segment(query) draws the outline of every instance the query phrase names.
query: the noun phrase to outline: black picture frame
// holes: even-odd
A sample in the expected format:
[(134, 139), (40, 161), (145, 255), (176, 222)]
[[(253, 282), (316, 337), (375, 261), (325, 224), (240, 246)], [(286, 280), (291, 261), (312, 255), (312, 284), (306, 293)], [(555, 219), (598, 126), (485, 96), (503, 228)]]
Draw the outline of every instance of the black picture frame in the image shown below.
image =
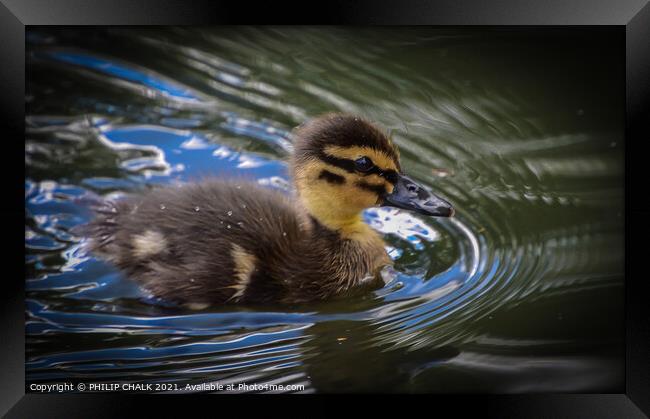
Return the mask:
[[(431, 411), (442, 412), (450, 408), (454, 416), (472, 413), (485, 417), (590, 418), (636, 418), (650, 414), (650, 312), (642, 269), (648, 246), (640, 244), (650, 230), (650, 195), (645, 190), (643, 143), (650, 140), (648, 120), (650, 105), (650, 6), (646, 0), (593, 1), (585, 0), (416, 1), (330, 1), (301, 6), (269, 2), (264, 5), (251, 5), (241, 2), (162, 0), (0, 0), (0, 82), (2, 86), (0, 101), (4, 162), (0, 167), (5, 186), (0, 208), (4, 222), (5, 243), (16, 243), (3, 251), (6, 260), (0, 295), (2, 342), (1, 349), (0, 412), (8, 417), (109, 417), (137, 412), (135, 404), (145, 403), (168, 414), (171, 407), (180, 407), (184, 412), (202, 405), (213, 416), (225, 411), (223, 397), (218, 400), (204, 396), (185, 396), (167, 397), (114, 394), (25, 394), (24, 342), (24, 232), (19, 218), (24, 217), (23, 183), (24, 179), (24, 114), (25, 60), (25, 27), (31, 25), (203, 25), (274, 23), (384, 25), (618, 25), (626, 35), (625, 61), (626, 65), (626, 173), (625, 177), (626, 341), (626, 379), (625, 394), (565, 394), (485, 396), (479, 395), (426, 395), (417, 398)], [(392, 403), (387, 399), (373, 401), (354, 396), (353, 400), (383, 408), (387, 403), (398, 409), (405, 407), (402, 403)], [(320, 400), (318, 409), (342, 409), (339, 404), (325, 402), (329, 397), (301, 397), (300, 399)], [(295, 398), (281, 397), (278, 406), (295, 415)], [(247, 409), (251, 406), (240, 398), (229, 398), (228, 404)], [(267, 397), (264, 406), (278, 402)], [(291, 15), (296, 10), (303, 13), (302, 18)], [(412, 408), (410, 399), (405, 404)]]

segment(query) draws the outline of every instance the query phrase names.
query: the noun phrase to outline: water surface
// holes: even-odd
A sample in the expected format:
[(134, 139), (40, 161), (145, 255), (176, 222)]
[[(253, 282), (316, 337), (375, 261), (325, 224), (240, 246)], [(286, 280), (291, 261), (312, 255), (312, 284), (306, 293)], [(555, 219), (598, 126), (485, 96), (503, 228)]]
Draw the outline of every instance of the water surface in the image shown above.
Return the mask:
[[(301, 384), (306, 392), (620, 392), (623, 384), (623, 66), (617, 50), (623, 40), (606, 29), (318, 28), (271, 28), (31, 29), (27, 31), (25, 234), (26, 258), (26, 370), (28, 382), (125, 382)], [(384, 126), (400, 147), (404, 170), (454, 204), (458, 215), (452, 219), (429, 218), (389, 209), (367, 210), (365, 220), (383, 234), (399, 275), (382, 289), (359, 298), (297, 306), (229, 307), (186, 313), (148, 295), (114, 268), (83, 251), (83, 239), (74, 229), (92, 219), (91, 205), (161, 185), (194, 181), (204, 176), (243, 177), (290, 194), (286, 164), (292, 127), (329, 110), (358, 113)]]

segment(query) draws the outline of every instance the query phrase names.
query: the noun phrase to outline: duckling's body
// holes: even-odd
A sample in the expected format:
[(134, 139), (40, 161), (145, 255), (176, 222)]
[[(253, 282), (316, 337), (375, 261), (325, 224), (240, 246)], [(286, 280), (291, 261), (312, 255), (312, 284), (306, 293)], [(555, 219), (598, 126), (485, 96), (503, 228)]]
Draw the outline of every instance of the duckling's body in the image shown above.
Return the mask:
[(380, 237), (370, 229), (357, 239), (343, 239), (340, 233), (329, 230), (281, 193), (262, 188), (252, 183), (210, 180), (199, 183), (154, 190), (147, 195), (120, 202), (104, 212), (100, 222), (93, 223), (94, 251), (111, 261), (155, 296), (196, 308), (217, 303), (301, 302), (350, 293), (360, 286), (369, 287), (378, 285), (376, 272), (389, 262)]
[(430, 215), (452, 215), (451, 207), (401, 174), (397, 149), (381, 131), (359, 117), (331, 114), (311, 121), (295, 130), (291, 168), (297, 196), (292, 199), (279, 192), (261, 188), (256, 183), (216, 180), (162, 188), (112, 204), (89, 225), (90, 249), (119, 267), (154, 296), (192, 308), (229, 303), (298, 303), (344, 295), (381, 285), (380, 269), (391, 263), (381, 237), (362, 221), (361, 213), (364, 208), (385, 204), (411, 209)]

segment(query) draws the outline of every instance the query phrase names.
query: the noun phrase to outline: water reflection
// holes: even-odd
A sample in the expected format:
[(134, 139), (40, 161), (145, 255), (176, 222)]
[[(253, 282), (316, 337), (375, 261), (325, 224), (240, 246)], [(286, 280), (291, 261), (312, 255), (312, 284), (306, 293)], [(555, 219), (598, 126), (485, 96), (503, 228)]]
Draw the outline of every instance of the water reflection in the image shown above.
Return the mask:
[[(431, 29), (349, 31), (337, 28), (106, 29), (89, 36), (81, 29), (37, 29), (29, 31), (26, 137), (25, 232), (27, 279), (27, 381), (78, 379), (136, 381), (305, 384), (305, 391), (444, 391), (609, 391), (622, 384), (621, 340), (616, 328), (622, 316), (622, 120), (615, 119), (605, 81), (613, 76), (594, 74), (587, 81), (602, 88), (597, 92), (561, 88), (569, 76), (585, 81), (581, 62), (530, 53), (530, 45), (498, 32)], [(291, 150), (290, 129), (311, 116), (333, 110), (361, 113), (385, 126), (399, 146), (407, 172), (448, 198), (458, 210), (456, 219), (430, 219), (388, 208), (368, 209), (364, 219), (383, 235), (397, 269), (384, 288), (361, 298), (291, 307), (231, 307), (188, 314), (147, 294), (109, 265), (85, 253), (82, 239), (75, 228), (90, 220), (92, 207), (157, 185), (187, 182), (209, 176), (242, 178), (292, 194), (285, 161)], [(552, 62), (564, 71), (550, 74), (537, 68)], [(555, 50), (574, 51), (577, 44), (560, 42)], [(518, 66), (503, 68), (501, 62), (518, 56)], [(483, 55), (484, 48), (503, 59)]]

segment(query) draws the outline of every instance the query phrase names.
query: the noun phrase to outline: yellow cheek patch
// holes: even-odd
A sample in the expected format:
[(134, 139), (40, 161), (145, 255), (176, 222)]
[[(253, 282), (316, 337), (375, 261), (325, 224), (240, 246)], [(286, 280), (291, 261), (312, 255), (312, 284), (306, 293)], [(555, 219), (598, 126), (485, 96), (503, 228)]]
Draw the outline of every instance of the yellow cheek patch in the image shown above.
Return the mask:
[[(340, 168), (325, 163), (317, 159), (312, 159), (301, 164), (295, 171), (295, 182), (299, 192), (300, 199), (308, 212), (325, 225), (334, 230), (346, 231), (362, 223), (361, 210), (377, 204), (377, 195), (370, 191), (359, 188), (355, 183), (359, 177)], [(344, 183), (333, 183), (326, 181), (318, 181), (320, 174), (325, 170), (346, 179)]]
[(398, 171), (397, 167), (393, 159), (388, 154), (370, 147), (356, 146), (349, 147), (333, 146), (328, 146), (324, 148), (325, 153), (337, 158), (352, 160), (355, 160), (361, 157), (367, 157), (371, 159), (373, 163), (383, 170), (391, 170)]

